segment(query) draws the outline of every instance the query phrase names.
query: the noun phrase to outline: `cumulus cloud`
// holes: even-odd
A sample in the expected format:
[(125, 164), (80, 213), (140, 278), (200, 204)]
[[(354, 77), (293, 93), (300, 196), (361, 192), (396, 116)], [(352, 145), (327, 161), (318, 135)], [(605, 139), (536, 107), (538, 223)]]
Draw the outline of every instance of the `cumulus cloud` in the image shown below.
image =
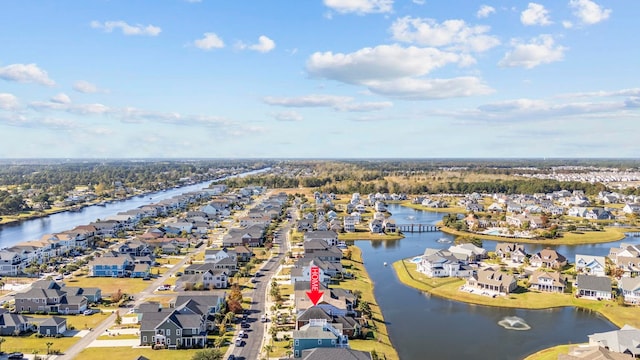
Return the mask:
[(17, 109), (19, 106), (19, 102), (18, 98), (14, 95), (9, 93), (0, 93), (0, 109), (6, 110), (10, 110)]
[(55, 82), (49, 78), (47, 72), (39, 68), (34, 62), (30, 64), (12, 64), (4, 67), (0, 67), (0, 78), (9, 81), (14, 81), (24, 83), (35, 83), (48, 86), (54, 86)]
[(481, 6), (477, 12), (476, 15), (477, 18), (486, 18), (490, 15), (494, 13), (496, 11), (494, 7), (487, 5), (481, 5)]
[(473, 96), (478, 95), (486, 95), (495, 91), (485, 84), (478, 77), (458, 77), (449, 79), (438, 79), (406, 78), (391, 81), (373, 82), (368, 84), (369, 89), (376, 93), (393, 97), (398, 97), (411, 100), (426, 100)]
[(464, 20), (449, 20), (439, 23), (435, 19), (418, 18), (414, 18), (407, 16), (396, 20), (391, 26), (390, 30), (394, 39), (403, 42), (436, 47), (449, 46), (475, 52), (482, 52), (501, 44), (496, 37), (486, 34), (491, 29), (487, 26), (471, 26), (466, 24)]
[(499, 63), (500, 66), (511, 67), (522, 67), (530, 69), (540, 65), (560, 61), (563, 59), (566, 48), (562, 46), (556, 45), (552, 35), (541, 35), (534, 38), (528, 43), (523, 43), (517, 40), (512, 41), (513, 50), (506, 53), (502, 60)]
[(242, 50), (247, 49), (257, 51), (263, 53), (269, 52), (275, 48), (275, 42), (271, 39), (263, 35), (259, 37), (257, 44), (247, 45), (242, 42), (238, 42), (235, 47)]
[(122, 20), (116, 21), (110, 21), (100, 22), (95, 20), (90, 23), (91, 27), (95, 29), (101, 29), (104, 31), (109, 33), (115, 30), (120, 29), (123, 35), (129, 35), (154, 36), (160, 35), (161, 28), (153, 25), (140, 25), (142, 24), (131, 25)]
[(297, 112), (295, 111), (283, 111), (281, 112), (272, 113), (271, 116), (275, 119), (279, 121), (302, 121), (304, 117)]
[(520, 19), (521, 19), (522, 24), (529, 26), (534, 25), (539, 25), (544, 26), (552, 24), (551, 20), (549, 18), (549, 13), (547, 9), (543, 5), (536, 3), (530, 2), (526, 10), (522, 11)]
[(349, 84), (366, 86), (370, 92), (387, 96), (411, 99), (439, 99), (449, 97), (468, 96), (486, 94), (493, 91), (487, 86), (478, 78), (472, 77), (463, 77), (451, 79), (428, 79), (424, 77), (432, 71), (449, 64), (457, 64), (463, 67), (474, 61), (469, 55), (443, 51), (432, 47), (422, 48), (412, 46), (406, 48), (399, 45), (382, 45), (374, 48), (365, 48), (349, 54), (327, 52), (314, 54), (308, 59), (306, 69), (311, 76), (338, 81)]
[(582, 23), (588, 25), (592, 25), (608, 19), (612, 11), (611, 9), (604, 9), (598, 4), (593, 1), (589, 0), (569, 0), (569, 6), (574, 10), (573, 13)]
[(393, 9), (394, 0), (323, 0), (324, 5), (337, 12), (342, 14), (353, 13), (360, 15), (375, 13), (390, 13)]
[(381, 110), (392, 106), (392, 102), (367, 102), (357, 103), (352, 97), (331, 95), (312, 94), (298, 97), (266, 97), (262, 100), (267, 104), (288, 107), (326, 107), (331, 108), (337, 111), (352, 112), (364, 112)]
[(567, 29), (573, 28), (573, 24), (572, 22), (567, 20), (563, 20), (562, 22), (562, 26)]
[(326, 52), (317, 52), (311, 55), (306, 64), (306, 69), (311, 76), (329, 79), (351, 84), (365, 84), (370, 81), (390, 80), (403, 77), (425, 75), (435, 69), (454, 63), (461, 63), (467, 60), (464, 56), (451, 52), (442, 51), (434, 48), (405, 47), (395, 45), (382, 45), (371, 48), (364, 48), (349, 54)]
[(631, 88), (627, 89), (623, 89), (612, 91), (600, 91), (584, 92), (564, 94), (557, 96), (561, 98), (567, 97), (572, 98), (597, 97), (614, 97), (625, 96), (640, 97), (640, 88)]
[(71, 102), (71, 100), (69, 96), (63, 93), (59, 93), (51, 98), (50, 101), (54, 103), (65, 104), (70, 104)]
[(81, 81), (76, 81), (73, 86), (73, 89), (78, 92), (83, 93), (107, 93), (108, 91), (109, 90), (99, 88), (97, 85), (91, 83), (86, 81), (80, 80)]
[(200, 49), (205, 50), (209, 50), (217, 48), (223, 48), (225, 45), (222, 39), (218, 35), (214, 33), (208, 32), (209, 33), (204, 33), (203, 38), (194, 41), (194, 46)]

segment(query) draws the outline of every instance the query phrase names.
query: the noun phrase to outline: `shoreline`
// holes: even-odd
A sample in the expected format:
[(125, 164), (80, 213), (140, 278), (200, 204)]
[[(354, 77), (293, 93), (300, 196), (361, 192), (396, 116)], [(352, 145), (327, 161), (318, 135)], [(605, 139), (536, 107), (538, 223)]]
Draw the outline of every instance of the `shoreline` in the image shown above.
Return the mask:
[[(372, 281), (364, 264), (361, 249), (355, 245), (351, 245), (350, 248), (352, 255), (351, 260), (347, 259), (342, 259), (351, 265), (351, 270), (355, 275), (354, 279), (346, 280), (338, 286), (350, 290), (357, 290), (361, 291), (361, 301), (365, 301), (369, 303), (372, 314), (370, 321), (374, 326), (370, 328), (374, 333), (377, 339), (365, 339), (367, 340), (354, 339), (349, 341), (351, 348), (355, 350), (370, 351), (375, 350), (380, 358), (382, 358), (383, 353), (386, 359), (391, 360), (399, 359), (399, 356), (391, 341), (385, 321), (381, 309), (376, 300), (374, 292), (375, 285)], [(359, 280), (363, 284), (357, 284)]]
[(640, 317), (638, 317), (638, 307), (630, 306), (620, 306), (614, 301), (601, 302), (590, 300), (578, 299), (569, 294), (559, 294), (536, 292), (528, 292), (521, 294), (509, 294), (508, 298), (501, 297), (493, 298), (460, 292), (458, 289), (460, 285), (464, 284), (464, 280), (456, 278), (429, 278), (413, 269), (409, 269), (411, 264), (407, 259), (395, 261), (392, 265), (398, 280), (406, 286), (444, 298), (469, 304), (508, 308), (538, 310), (565, 307), (573, 307), (582, 311), (595, 312), (620, 328), (626, 324), (636, 327), (640, 327)]
[[(475, 237), (484, 240), (488, 240), (501, 242), (520, 243), (547, 245), (582, 245), (606, 243), (619, 241), (625, 238), (625, 234), (614, 227), (606, 227), (605, 230), (583, 234), (576, 234), (572, 233), (566, 234), (562, 237), (554, 239), (536, 239), (509, 237), (504, 237), (493, 235), (480, 234), (463, 231), (459, 231), (445, 226), (440, 223), (440, 231), (451, 235), (460, 236)], [(638, 228), (628, 228), (629, 232), (635, 232)], [(581, 238), (581, 235), (587, 235), (589, 238)], [(590, 236), (591, 234), (600, 236)]]

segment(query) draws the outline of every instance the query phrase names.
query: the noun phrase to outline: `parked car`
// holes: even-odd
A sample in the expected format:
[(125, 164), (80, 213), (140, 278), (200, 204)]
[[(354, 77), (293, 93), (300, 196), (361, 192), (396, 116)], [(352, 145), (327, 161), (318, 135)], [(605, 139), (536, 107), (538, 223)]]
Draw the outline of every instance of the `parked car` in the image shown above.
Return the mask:
[(23, 353), (17, 352), (13, 352), (15, 353), (10, 353), (7, 358), (10, 359), (23, 359), (24, 357)]
[(93, 314), (93, 310), (92, 309), (88, 309), (84, 311), (83, 314), (83, 315), (87, 316), (85, 315), (91, 315)]

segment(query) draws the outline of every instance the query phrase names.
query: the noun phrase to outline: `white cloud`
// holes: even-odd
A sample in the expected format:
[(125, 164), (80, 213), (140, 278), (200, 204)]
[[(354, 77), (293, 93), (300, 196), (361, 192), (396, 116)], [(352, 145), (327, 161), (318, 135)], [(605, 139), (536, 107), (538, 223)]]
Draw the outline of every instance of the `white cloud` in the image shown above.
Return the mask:
[(574, 9), (573, 13), (583, 24), (592, 25), (608, 19), (612, 11), (611, 9), (604, 9), (598, 4), (593, 1), (589, 0), (569, 0), (569, 6)]
[(223, 48), (225, 45), (223, 41), (217, 34), (208, 32), (209, 33), (204, 33), (204, 38), (200, 39), (194, 41), (194, 45), (198, 48), (204, 50), (210, 50), (216, 48)]
[(275, 119), (279, 121), (301, 121), (303, 120), (303, 116), (298, 113), (299, 112), (293, 111), (281, 111), (283, 112), (272, 113), (271, 116)]
[(71, 100), (69, 96), (63, 93), (59, 93), (51, 98), (50, 101), (55, 103), (64, 104), (70, 104), (71, 102)]
[(0, 93), (0, 109), (7, 110), (11, 110), (15, 109), (19, 107), (19, 103), (18, 99), (15, 95), (8, 93)]
[(488, 16), (496, 11), (494, 7), (487, 5), (481, 5), (480, 9), (477, 11), (476, 16), (478, 18), (487, 18)]
[(468, 51), (481, 52), (485, 51), (500, 44), (500, 41), (496, 37), (485, 34), (491, 29), (487, 26), (470, 26), (466, 24), (464, 20), (449, 20), (439, 23), (435, 19), (413, 18), (407, 16), (396, 20), (390, 27), (394, 40), (410, 43), (414, 43), (425, 46), (454, 46)]
[(459, 77), (450, 79), (424, 79), (404, 78), (392, 81), (372, 82), (367, 84), (370, 90), (379, 94), (411, 100), (423, 100), (440, 99), (456, 97), (463, 97), (479, 95), (486, 95), (495, 91), (485, 84), (477, 77)]
[(49, 78), (47, 72), (39, 68), (34, 62), (30, 64), (12, 64), (4, 67), (0, 67), (0, 78), (9, 81), (14, 81), (24, 83), (36, 83), (48, 86), (54, 86), (55, 82)]
[(312, 94), (298, 97), (265, 97), (263, 100), (266, 104), (287, 107), (327, 107), (332, 108), (337, 111), (354, 112), (361, 112), (381, 110), (392, 106), (392, 102), (370, 102), (356, 103), (352, 97), (331, 95)]
[(563, 21), (562, 22), (562, 26), (567, 29), (569, 29), (573, 27), (573, 23), (571, 21), (565, 20)]
[(259, 42), (256, 44), (248, 45), (239, 40), (235, 45), (236, 49), (243, 50), (247, 49), (264, 53), (271, 51), (275, 48), (275, 42), (266, 36), (263, 35), (259, 37)]
[(57, 96), (48, 101), (44, 102), (38, 101), (31, 102), (29, 105), (33, 110), (40, 111), (44, 110), (53, 111), (62, 111), (78, 115), (95, 115), (108, 114), (112, 112), (112, 109), (107, 106), (98, 103), (90, 104), (71, 104), (69, 98), (69, 102), (63, 102), (65, 101), (64, 97), (57, 98)]
[(563, 60), (565, 47), (555, 44), (553, 37), (550, 35), (541, 35), (533, 39), (528, 43), (523, 43), (516, 40), (512, 41), (513, 51), (507, 52), (499, 64), (500, 66), (511, 67), (522, 67), (530, 69), (540, 65)]
[(364, 48), (349, 54), (326, 52), (317, 52), (311, 55), (306, 64), (306, 69), (311, 76), (339, 81), (351, 84), (365, 84), (369, 81), (375, 80), (379, 81), (390, 80), (403, 77), (425, 75), (433, 70), (452, 63), (460, 63), (469, 60), (463, 56), (450, 52), (441, 51), (434, 48), (405, 47), (395, 45), (382, 45), (371, 48)]
[(640, 97), (640, 88), (631, 88), (627, 89), (623, 89), (614, 91), (596, 91), (590, 92), (570, 93), (566, 94), (558, 95), (558, 97), (563, 98), (573, 98), (596, 97), (616, 97), (623, 96)]
[(92, 28), (105, 30), (103, 31), (108, 32), (112, 32), (119, 28), (124, 35), (135, 35), (152, 36), (156, 36), (160, 34), (162, 28), (152, 25), (147, 25), (145, 26), (140, 24), (132, 25), (129, 24), (124, 21), (106, 21), (102, 23), (98, 21), (92, 21), (90, 25)]
[(73, 89), (78, 92), (83, 93), (108, 93), (109, 91), (105, 89), (100, 88), (96, 85), (86, 81), (80, 80), (81, 81), (76, 81), (73, 86)]
[(418, 5), (424, 5), (426, 2), (426, 0), (412, 0), (412, 2)]
[(522, 24), (529, 26), (534, 25), (539, 25), (544, 26), (552, 24), (551, 20), (549, 18), (549, 13), (547, 9), (543, 5), (536, 3), (530, 2), (526, 10), (522, 11), (520, 19), (521, 19)]
[(352, 13), (362, 15), (372, 13), (388, 13), (392, 11), (394, 0), (323, 0), (324, 5), (341, 14)]

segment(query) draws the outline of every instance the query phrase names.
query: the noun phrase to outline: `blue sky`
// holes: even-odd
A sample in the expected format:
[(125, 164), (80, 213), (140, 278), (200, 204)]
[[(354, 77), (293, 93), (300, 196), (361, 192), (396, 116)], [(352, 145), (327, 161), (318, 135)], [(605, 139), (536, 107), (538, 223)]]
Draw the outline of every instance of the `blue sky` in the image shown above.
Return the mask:
[(467, 0), (228, 0), (42, 1), (4, 1), (0, 13), (0, 157), (108, 158), (112, 157), (293, 158), (564, 157), (638, 157), (640, 124), (640, 48), (632, 38), (639, 33), (640, 0), (471, 1)]

